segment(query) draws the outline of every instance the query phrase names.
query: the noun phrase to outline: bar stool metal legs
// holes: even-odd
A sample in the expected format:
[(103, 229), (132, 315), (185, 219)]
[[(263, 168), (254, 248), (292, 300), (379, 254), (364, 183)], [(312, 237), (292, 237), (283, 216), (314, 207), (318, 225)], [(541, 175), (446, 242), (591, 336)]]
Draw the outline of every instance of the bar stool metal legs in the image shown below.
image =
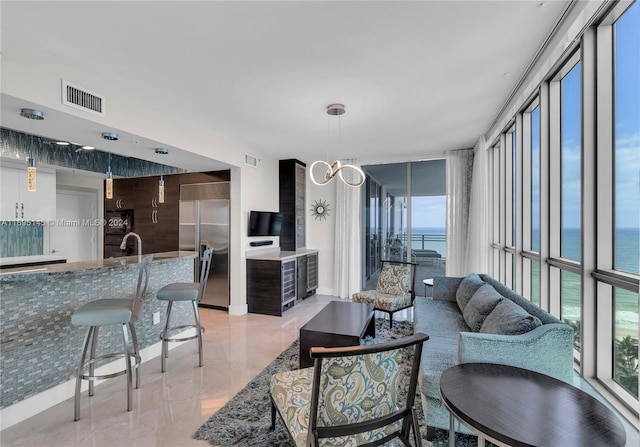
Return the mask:
[[(89, 387), (88, 396), (94, 396), (94, 382), (119, 376), (125, 374), (127, 375), (127, 411), (132, 411), (133, 368), (135, 369), (136, 375), (135, 383), (138, 390), (140, 386), (140, 376), (139, 367), (141, 362), (134, 325), (130, 323), (122, 325), (123, 352), (116, 352), (103, 355), (96, 357), (97, 340), (100, 326), (91, 326), (87, 332), (85, 338), (76, 380), (74, 404), (74, 421), (80, 420), (80, 401), (82, 380), (89, 380)], [(103, 359), (121, 357), (125, 359), (125, 369), (113, 373), (101, 375), (96, 375), (95, 372), (96, 363)], [(131, 334), (132, 341), (129, 340), (129, 331)], [(132, 344), (132, 352), (129, 347), (130, 343)], [(88, 374), (84, 374), (88, 366)], [(89, 354), (89, 358), (87, 361), (87, 354)]]
[[(166, 360), (168, 357), (168, 343), (185, 341), (197, 338), (198, 342), (199, 366), (203, 367), (203, 342), (202, 335), (205, 330), (202, 326), (199, 313), (198, 304), (205, 292), (212, 259), (213, 250), (208, 247), (203, 254), (200, 275), (200, 281), (191, 283), (175, 283), (169, 284), (161, 288), (157, 293), (157, 300), (168, 301), (167, 312), (164, 328), (160, 335), (162, 342), (161, 365), (161, 372), (166, 372)], [(173, 304), (178, 301), (186, 302), (190, 301), (193, 309), (194, 317), (194, 324), (181, 325), (172, 327), (170, 321)], [(195, 329), (195, 335), (181, 336), (183, 337), (170, 336), (175, 331), (191, 328)]]
[[(140, 370), (141, 358), (134, 324), (138, 319), (141, 312), (142, 300), (147, 288), (149, 273), (149, 265), (153, 256), (148, 256), (139, 262), (138, 285), (133, 299), (100, 299), (87, 302), (73, 313), (71, 319), (71, 324), (75, 326), (83, 326), (89, 328), (84, 339), (79, 366), (77, 370), (74, 403), (74, 421), (80, 420), (80, 406), (81, 386), (83, 380), (89, 380), (89, 397), (94, 395), (94, 382), (115, 377), (126, 374), (127, 386), (127, 411), (131, 411), (133, 407), (132, 393), (133, 383), (133, 373), (135, 369), (135, 387), (140, 388)], [(106, 325), (121, 325), (123, 350), (97, 356), (98, 337), (101, 327)], [(103, 360), (122, 357), (125, 362), (125, 369), (108, 374), (96, 375), (96, 366)]]
[[(198, 340), (199, 367), (203, 367), (203, 348), (202, 333), (206, 330), (201, 325), (199, 311), (197, 301), (193, 300), (192, 303), (194, 314), (195, 325), (184, 325), (172, 327), (170, 325), (170, 318), (173, 305), (173, 301), (168, 301), (167, 313), (164, 330), (162, 332), (160, 336), (162, 342), (161, 365), (161, 372), (166, 372), (166, 360), (168, 357), (168, 342), (178, 342), (191, 340), (197, 338)], [(190, 328), (194, 328), (196, 333), (192, 336), (176, 337), (170, 337), (169, 335), (171, 331), (175, 331), (181, 329), (187, 329)]]

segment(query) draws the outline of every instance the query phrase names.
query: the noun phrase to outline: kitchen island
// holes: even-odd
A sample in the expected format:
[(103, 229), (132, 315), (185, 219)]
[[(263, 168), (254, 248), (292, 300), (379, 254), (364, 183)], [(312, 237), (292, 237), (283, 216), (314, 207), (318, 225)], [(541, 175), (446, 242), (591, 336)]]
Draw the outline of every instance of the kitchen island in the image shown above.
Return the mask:
[[(84, 303), (96, 299), (134, 297), (138, 273), (138, 256), (4, 269), (0, 271), (0, 327), (1, 335), (0, 358), (0, 405), (3, 420), (7, 422), (34, 407), (45, 405), (41, 410), (73, 396), (73, 382), (86, 328), (71, 326), (70, 321), (71, 314)], [(197, 254), (189, 251), (156, 253), (151, 265), (149, 283), (140, 319), (135, 325), (144, 361), (159, 354), (159, 349), (144, 349), (158, 344), (162, 324), (153, 325), (153, 313), (159, 313), (162, 322), (166, 313), (166, 304), (155, 299), (156, 293), (164, 285), (175, 282), (192, 282), (194, 277), (194, 260)], [(101, 332), (100, 340), (108, 340), (109, 346), (105, 345), (103, 349), (121, 350), (120, 328), (104, 327)], [(172, 312), (172, 322), (189, 325), (193, 320), (191, 306), (175, 306)]]

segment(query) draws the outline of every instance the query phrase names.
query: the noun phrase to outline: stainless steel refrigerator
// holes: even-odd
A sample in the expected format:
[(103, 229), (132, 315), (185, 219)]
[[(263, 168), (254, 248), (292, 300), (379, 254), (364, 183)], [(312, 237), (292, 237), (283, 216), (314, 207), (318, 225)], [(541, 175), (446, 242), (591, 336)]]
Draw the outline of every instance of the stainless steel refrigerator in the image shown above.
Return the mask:
[(180, 250), (198, 251), (199, 255), (196, 260), (195, 267), (195, 281), (199, 281), (202, 254), (208, 247), (213, 248), (212, 262), (205, 294), (200, 303), (201, 306), (207, 307), (228, 309), (229, 303), (229, 222), (230, 206), (229, 196), (230, 187), (229, 182), (219, 182), (215, 183), (185, 184), (180, 186), (179, 245)]

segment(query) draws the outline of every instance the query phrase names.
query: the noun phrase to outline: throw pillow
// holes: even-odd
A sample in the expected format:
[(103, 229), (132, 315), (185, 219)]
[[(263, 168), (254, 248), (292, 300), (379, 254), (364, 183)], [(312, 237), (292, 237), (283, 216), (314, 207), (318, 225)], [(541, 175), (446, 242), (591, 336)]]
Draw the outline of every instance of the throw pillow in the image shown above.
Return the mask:
[(464, 309), (471, 298), (478, 289), (486, 283), (480, 278), (478, 274), (472, 273), (464, 278), (456, 291), (456, 300), (461, 311), (464, 311)]
[(506, 335), (517, 335), (526, 333), (542, 325), (540, 319), (530, 314), (521, 307), (508, 299), (504, 299), (496, 305), (494, 309), (487, 317), (481, 327), (479, 332)]
[(398, 266), (385, 264), (380, 273), (377, 286), (377, 291), (385, 294), (396, 295), (406, 294), (410, 288), (410, 282), (411, 272), (409, 268), (405, 266)]
[(505, 300), (489, 283), (482, 286), (475, 292), (463, 311), (463, 318), (473, 332), (479, 332), (487, 316), (491, 313), (500, 301)]

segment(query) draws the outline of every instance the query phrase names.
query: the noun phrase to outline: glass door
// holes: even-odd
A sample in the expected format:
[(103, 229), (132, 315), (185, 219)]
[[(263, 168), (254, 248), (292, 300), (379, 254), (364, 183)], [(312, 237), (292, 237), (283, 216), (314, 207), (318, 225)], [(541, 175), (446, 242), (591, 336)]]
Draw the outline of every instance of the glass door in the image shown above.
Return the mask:
[(366, 176), (366, 188), (363, 212), (365, 224), (365, 234), (363, 250), (364, 269), (363, 290), (375, 289), (381, 260), (408, 261), (418, 264), (416, 272), (416, 289), (420, 292), (421, 280), (445, 275), (446, 251), (446, 160), (430, 160), (432, 161), (362, 166)]

